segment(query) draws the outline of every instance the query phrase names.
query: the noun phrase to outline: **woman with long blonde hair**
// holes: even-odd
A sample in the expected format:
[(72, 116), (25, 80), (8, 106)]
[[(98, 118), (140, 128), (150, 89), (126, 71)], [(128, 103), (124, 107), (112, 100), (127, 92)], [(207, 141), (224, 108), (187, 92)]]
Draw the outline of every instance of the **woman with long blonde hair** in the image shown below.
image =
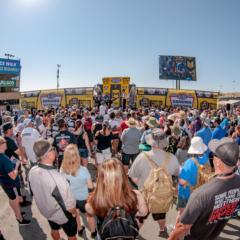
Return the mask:
[[(123, 167), (122, 163), (117, 159), (112, 158), (103, 162), (100, 166), (99, 164), (98, 173), (96, 187), (93, 193), (91, 193), (87, 201), (86, 208), (88, 215), (88, 219), (94, 218), (95, 215), (97, 219), (97, 223), (98, 230), (102, 224), (110, 209), (117, 207), (123, 208), (125, 211), (127, 213), (134, 217), (142, 217), (147, 215), (148, 210), (145, 202), (141, 193), (137, 190), (133, 190), (129, 184), (128, 179)], [(97, 230), (94, 229), (89, 229), (93, 232)]]
[(93, 185), (90, 174), (87, 168), (83, 166), (81, 166), (79, 152), (77, 146), (74, 144), (69, 144), (66, 148), (64, 152), (64, 156), (63, 161), (61, 167), (61, 172), (65, 174), (66, 177), (70, 184), (71, 189), (76, 199), (76, 203), (78, 211), (77, 221), (78, 225), (78, 233), (80, 237), (83, 234), (85, 227), (81, 225), (80, 217), (79, 214), (79, 210), (83, 213), (85, 214), (86, 212), (85, 208), (86, 200), (88, 197), (88, 191), (92, 191), (93, 187)]

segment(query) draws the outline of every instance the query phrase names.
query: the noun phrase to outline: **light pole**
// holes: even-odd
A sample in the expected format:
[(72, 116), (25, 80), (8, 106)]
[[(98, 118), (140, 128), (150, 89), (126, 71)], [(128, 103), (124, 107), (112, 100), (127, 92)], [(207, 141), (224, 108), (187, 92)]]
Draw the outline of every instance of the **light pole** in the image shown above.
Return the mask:
[(57, 92), (59, 88), (59, 74), (60, 70), (59, 70), (61, 66), (60, 64), (57, 64)]
[(232, 81), (233, 85), (233, 95), (234, 93), (235, 91), (236, 93), (235, 85), (236, 81), (234, 80)]

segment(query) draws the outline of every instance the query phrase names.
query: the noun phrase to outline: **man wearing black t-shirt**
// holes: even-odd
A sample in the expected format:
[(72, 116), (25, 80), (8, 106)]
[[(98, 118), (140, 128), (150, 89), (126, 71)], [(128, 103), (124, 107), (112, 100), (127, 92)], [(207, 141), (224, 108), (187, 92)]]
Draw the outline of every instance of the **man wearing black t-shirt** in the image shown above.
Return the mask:
[(209, 149), (214, 153), (214, 157), (213, 161), (215, 169), (216, 177), (209, 182), (193, 192), (187, 205), (180, 219), (171, 235), (170, 235), (169, 240), (176, 240), (185, 235), (184, 240), (198, 240), (207, 239), (212, 240), (217, 239), (229, 219), (237, 213), (240, 202), (240, 176), (235, 174), (235, 168), (238, 161), (239, 153), (239, 146), (229, 138), (224, 138), (220, 140), (215, 139), (209, 142)]
[(60, 119), (58, 122), (59, 127), (59, 131), (60, 131), (54, 138), (53, 146), (57, 148), (56, 149), (58, 154), (58, 169), (59, 167), (60, 169), (63, 158), (64, 151), (67, 145), (72, 143), (73, 144), (77, 144), (75, 136), (70, 132), (67, 130), (66, 123), (64, 119)]
[[(8, 122), (2, 126), (4, 137), (6, 141), (7, 148), (5, 152), (5, 154), (15, 165), (20, 159), (21, 163), (26, 164), (26, 162), (24, 154), (18, 147), (16, 143), (13, 139), (13, 127), (12, 123)], [(31, 202), (27, 201), (20, 202), (20, 204), (23, 207), (30, 205), (31, 205)], [(19, 172), (22, 183), (24, 183), (24, 182), (21, 169), (21, 165), (19, 163)]]
[(11, 159), (15, 158), (15, 159), (19, 160), (19, 156), (21, 156), (21, 152), (16, 143), (12, 138), (13, 136), (13, 127), (12, 123), (8, 123), (10, 122), (6, 123), (5, 123), (2, 128), (3, 128), (4, 137), (6, 141), (7, 144), (7, 148), (5, 154)]

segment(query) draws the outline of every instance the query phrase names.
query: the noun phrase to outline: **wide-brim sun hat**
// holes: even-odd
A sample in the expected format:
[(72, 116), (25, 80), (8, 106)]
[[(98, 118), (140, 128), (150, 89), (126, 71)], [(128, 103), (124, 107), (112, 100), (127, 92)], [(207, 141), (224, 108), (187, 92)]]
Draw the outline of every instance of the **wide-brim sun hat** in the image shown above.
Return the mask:
[(177, 117), (176, 114), (172, 114), (168, 115), (167, 119), (173, 121), (174, 123)]
[(180, 111), (175, 115), (181, 119), (186, 119), (186, 115), (185, 111), (181, 111), (183, 110)]
[(168, 146), (168, 141), (165, 133), (162, 129), (158, 128), (154, 128), (156, 129), (153, 129), (151, 133), (147, 134), (145, 137), (146, 143), (152, 147), (152, 146), (156, 146), (161, 149), (163, 149)]
[(131, 127), (135, 127), (136, 125), (136, 120), (133, 118), (129, 118), (128, 122), (127, 120), (126, 122), (127, 126)]
[(157, 128), (159, 125), (156, 118), (154, 117), (149, 117), (149, 120), (145, 123), (151, 128)]
[(195, 137), (193, 137), (191, 141), (191, 145), (188, 151), (188, 154), (197, 155), (201, 155), (205, 153), (208, 148), (203, 142), (202, 138), (201, 138), (197, 136)]
[(174, 125), (170, 127), (172, 132), (175, 136), (180, 136), (181, 134), (181, 130), (179, 126), (180, 125), (175, 124)]

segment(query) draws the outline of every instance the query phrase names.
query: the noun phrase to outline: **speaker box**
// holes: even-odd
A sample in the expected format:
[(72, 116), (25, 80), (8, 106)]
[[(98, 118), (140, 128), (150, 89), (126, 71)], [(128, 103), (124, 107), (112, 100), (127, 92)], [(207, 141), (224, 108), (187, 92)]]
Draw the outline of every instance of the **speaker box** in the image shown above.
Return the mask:
[(229, 111), (231, 110), (231, 106), (228, 102), (228, 104), (226, 104), (226, 108), (228, 112)]

